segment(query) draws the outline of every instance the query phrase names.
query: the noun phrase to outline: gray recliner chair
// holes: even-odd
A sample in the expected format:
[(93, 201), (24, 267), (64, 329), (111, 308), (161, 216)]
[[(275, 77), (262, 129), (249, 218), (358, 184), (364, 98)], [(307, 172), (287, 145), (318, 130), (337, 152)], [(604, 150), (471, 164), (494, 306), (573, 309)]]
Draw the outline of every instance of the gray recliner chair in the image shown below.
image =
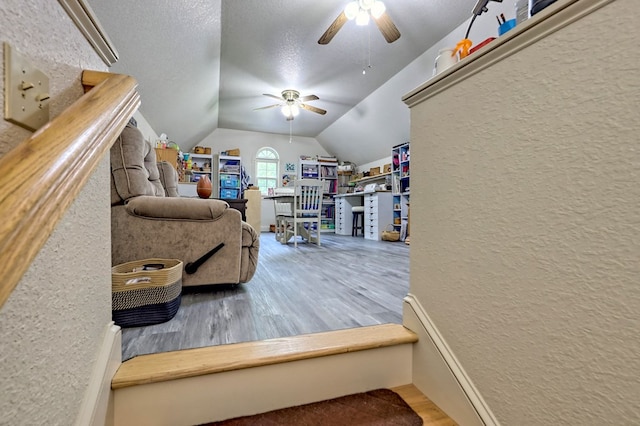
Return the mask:
[(131, 125), (127, 125), (112, 147), (110, 152), (112, 181), (111, 186), (112, 265), (149, 258), (173, 258), (182, 260), (185, 266), (183, 273), (183, 286), (246, 283), (253, 277), (257, 266), (259, 250), (259, 238), (257, 232), (248, 224), (242, 221), (240, 212), (230, 208), (226, 202), (221, 200), (179, 197), (177, 189), (178, 185), (177, 171), (167, 162), (156, 163), (155, 151), (149, 142), (145, 141), (139, 130)]

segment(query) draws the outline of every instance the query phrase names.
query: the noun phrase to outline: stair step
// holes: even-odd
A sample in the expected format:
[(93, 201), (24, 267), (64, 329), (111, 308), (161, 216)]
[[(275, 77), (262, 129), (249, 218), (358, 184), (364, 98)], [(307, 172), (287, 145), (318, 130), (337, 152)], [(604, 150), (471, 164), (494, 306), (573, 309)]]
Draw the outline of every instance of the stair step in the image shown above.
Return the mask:
[(410, 384), (392, 388), (390, 389), (395, 392), (423, 419), (423, 426), (458, 426), (456, 422), (452, 419), (434, 403), (428, 398), (413, 384)]
[(112, 380), (112, 390), (143, 384), (155, 383), (228, 371), (326, 356), (417, 342), (418, 338), (416, 334), (399, 324), (385, 324), (380, 325), (265, 340), (192, 349), (138, 356), (123, 363), (118, 370)]

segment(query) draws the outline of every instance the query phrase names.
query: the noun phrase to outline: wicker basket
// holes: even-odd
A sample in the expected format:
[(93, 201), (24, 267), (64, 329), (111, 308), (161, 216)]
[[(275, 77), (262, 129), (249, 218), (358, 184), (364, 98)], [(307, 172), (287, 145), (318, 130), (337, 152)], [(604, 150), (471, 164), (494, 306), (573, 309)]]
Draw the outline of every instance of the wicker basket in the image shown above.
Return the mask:
[[(176, 259), (146, 259), (117, 265), (112, 268), (112, 317), (115, 323), (122, 327), (132, 327), (156, 324), (168, 321), (174, 317), (180, 305), (181, 299), (183, 262)], [(157, 269), (157, 265), (162, 265), (162, 269)]]
[(381, 237), (383, 241), (391, 241), (395, 242), (400, 240), (400, 232), (395, 230), (394, 226), (392, 224), (388, 224), (386, 229), (382, 231)]

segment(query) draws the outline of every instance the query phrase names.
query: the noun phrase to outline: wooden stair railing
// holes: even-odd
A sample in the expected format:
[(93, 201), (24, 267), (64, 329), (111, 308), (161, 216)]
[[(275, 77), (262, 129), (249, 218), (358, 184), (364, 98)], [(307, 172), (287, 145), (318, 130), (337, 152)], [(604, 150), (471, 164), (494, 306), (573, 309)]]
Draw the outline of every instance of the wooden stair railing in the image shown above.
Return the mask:
[(140, 104), (140, 97), (136, 90), (137, 84), (134, 78), (124, 75), (92, 71), (83, 71), (82, 83), (86, 90), (95, 86), (54, 119), (0, 158), (0, 241), (0, 266), (3, 271), (0, 283), (0, 308), (4, 304), (19, 281), (60, 220), (79, 193), (102, 158), (108, 151)]

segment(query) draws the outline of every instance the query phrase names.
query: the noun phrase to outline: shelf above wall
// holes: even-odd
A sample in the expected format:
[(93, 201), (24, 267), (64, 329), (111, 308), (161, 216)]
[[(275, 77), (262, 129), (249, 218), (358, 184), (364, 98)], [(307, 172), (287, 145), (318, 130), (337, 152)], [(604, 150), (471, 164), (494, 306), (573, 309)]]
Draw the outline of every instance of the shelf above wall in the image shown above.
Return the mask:
[(614, 0), (558, 0), (511, 30), (491, 42), (444, 71), (431, 78), (421, 85), (403, 96), (402, 100), (407, 106), (411, 107), (443, 91), (469, 77), (496, 63), (501, 61), (554, 32), (559, 30), (604, 6), (612, 2)]

